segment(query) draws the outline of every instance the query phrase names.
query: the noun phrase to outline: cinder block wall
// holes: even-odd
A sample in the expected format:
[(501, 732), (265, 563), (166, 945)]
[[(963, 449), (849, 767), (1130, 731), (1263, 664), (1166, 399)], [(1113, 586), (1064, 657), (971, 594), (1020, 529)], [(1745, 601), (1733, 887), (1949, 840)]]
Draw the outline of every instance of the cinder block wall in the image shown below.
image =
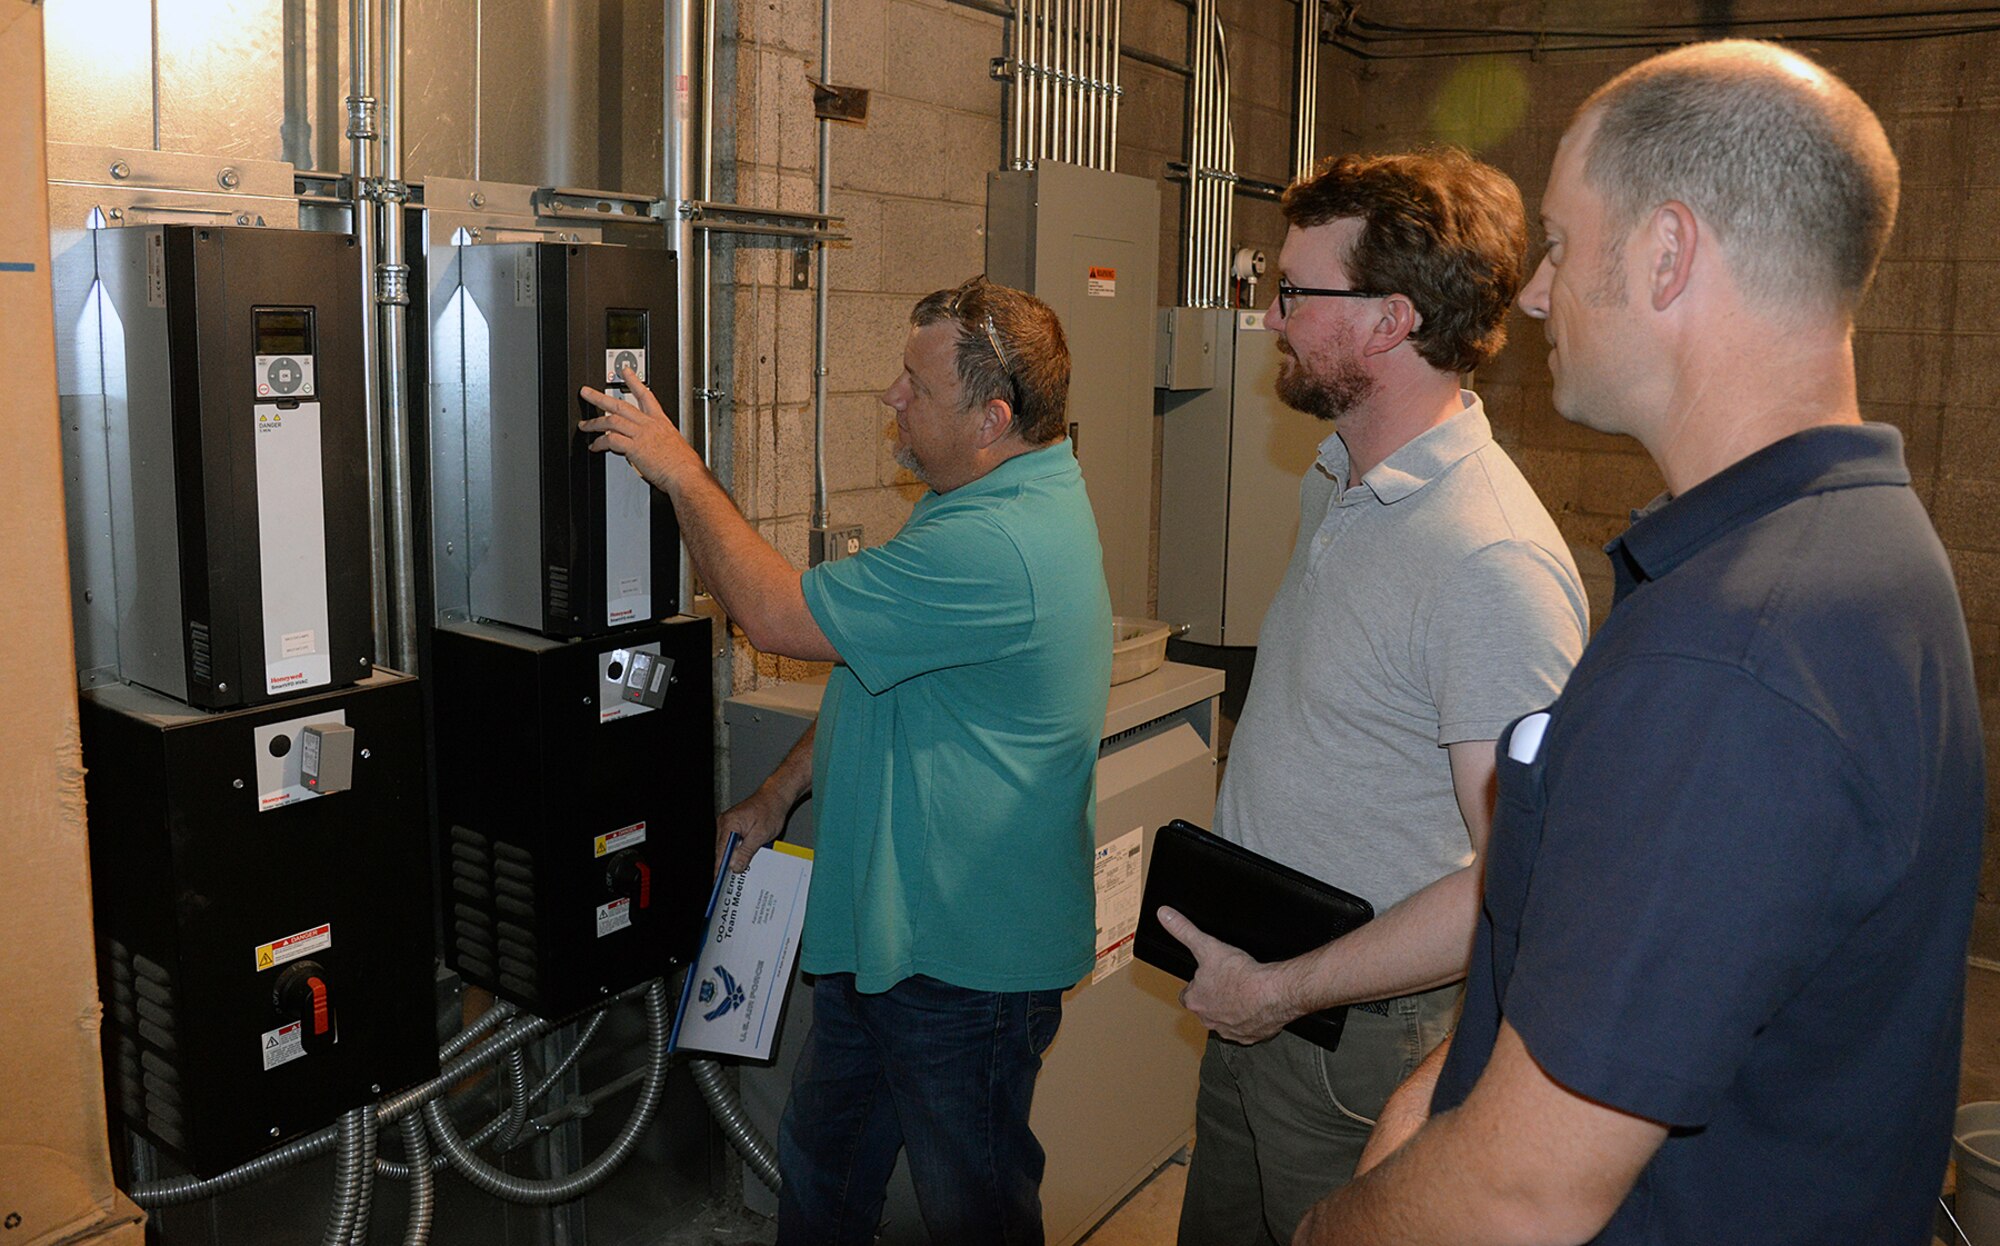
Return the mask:
[[(1001, 18), (943, 0), (835, 0), (832, 78), (872, 92), (865, 125), (836, 124), (831, 144), (832, 205), (853, 238), (831, 249), (826, 472), (832, 521), (863, 524), (870, 546), (894, 536), (921, 490), (894, 462), (880, 393), (897, 375), (909, 309), (918, 297), (984, 270), (985, 175), (1002, 164), (1004, 90), (989, 74), (990, 61), (1006, 52)], [(717, 278), (733, 284), (733, 376), (727, 380), (734, 489), (739, 505), (780, 550), (803, 566), (812, 506), (812, 292), (791, 289), (789, 249), (745, 243)], [(718, 63), (719, 194), (746, 203), (812, 210), (819, 157), (809, 81), (819, 73), (819, 0), (733, 0), (720, 10)], [(1222, 0), (1231, 68), (1239, 173), (1275, 183), (1288, 180), (1296, 7), (1285, 0)], [(1130, 58), (1122, 63), (1118, 171), (1163, 180), (1167, 163), (1185, 159), (1186, 78)], [(1189, 9), (1175, 0), (1125, 0), (1121, 43), (1183, 65), (1188, 55)], [(1357, 86), (1353, 67), (1331, 52), (1322, 56), (1322, 151), (1344, 140), (1336, 119), (1350, 115)], [(1161, 300), (1173, 302), (1178, 290), (1181, 185), (1162, 180)], [(1238, 199), (1236, 239), (1275, 254), (1284, 228), (1274, 204)], [(757, 654), (739, 639), (733, 677), (739, 691), (768, 679), (807, 676), (817, 668)]]
[[(1903, 429), (1918, 491), (1931, 509), (1960, 577), (1990, 721), (2000, 709), (2000, 436), (1993, 428), (2000, 373), (2000, 35), (1883, 43), (1799, 43), (1850, 81), (1881, 114), (1904, 165), (1904, 202), (1892, 249), (1862, 315), (1856, 346), (1865, 413)], [(1000, 19), (940, 0), (835, 0), (835, 80), (873, 91), (868, 124), (834, 129), (834, 211), (845, 216), (854, 240), (832, 252), (828, 472), (835, 521), (864, 523), (869, 545), (892, 537), (920, 491), (891, 459), (878, 392), (895, 376), (908, 308), (917, 296), (982, 270), (984, 175), (1002, 160), (1001, 88), (988, 77), (989, 60), (1005, 51)], [(1329, 47), (1322, 52), (1317, 151), (1388, 150), (1445, 141), (1470, 147), (1521, 183), (1532, 221), (1556, 141), (1584, 95), (1645, 51), (1361, 61)], [(789, 252), (746, 248), (735, 263), (734, 486), (748, 514), (802, 565), (811, 496), (811, 292), (789, 289)], [(1516, 315), (1509, 350), (1477, 378), (1499, 436), (1549, 504), (1584, 569), (1600, 619), (1610, 582), (1598, 549), (1662, 484), (1637, 443), (1571, 426), (1552, 411), (1540, 327)], [(721, 111), (735, 110), (724, 183), (740, 202), (811, 208), (817, 151), (808, 78), (817, 71), (819, 0), (737, 0), (725, 6)], [(1272, 182), (1288, 181), (1295, 6), (1285, 0), (1224, 0), (1239, 173)], [(1156, 178), (1185, 152), (1185, 78), (1126, 59), (1118, 169)], [(1507, 0), (1371, 0), (1367, 15), (1382, 21), (1477, 27), (1521, 20), (1529, 7)], [(1715, 7), (1695, 0), (1597, 0), (1536, 9), (1551, 24), (1694, 21)], [(1123, 43), (1179, 63), (1187, 58), (1188, 8), (1174, 0), (1125, 0)], [(1234, 242), (1277, 253), (1284, 227), (1275, 205), (1238, 197)], [(1975, 953), (2000, 960), (2000, 845), (1989, 845)], [(1180, 184), (1163, 180), (1161, 301), (1178, 295)], [(811, 672), (743, 649), (735, 665), (737, 687)], [(1738, 18), (1797, 14), (1792, 0), (1746, 0), (1731, 7)]]
[[(1902, 430), (1913, 477), (1953, 561), (1969, 620), (1989, 737), (1989, 768), (2000, 769), (2000, 581), (2000, 341), (2000, 37), (1985, 35), (1882, 43), (1793, 43), (1844, 77), (1879, 113), (1902, 163), (1903, 199), (1893, 241), (1859, 320), (1855, 348), (1864, 415)], [(1349, 62), (1362, 102), (1352, 130), (1356, 148), (1388, 151), (1427, 141), (1454, 141), (1473, 147), (1520, 182), (1533, 221), (1554, 148), (1576, 105), (1594, 88), (1647, 51), (1464, 59)], [(1608, 573), (1596, 547), (1625, 526), (1629, 511), (1661, 491), (1660, 476), (1635, 442), (1568, 425), (1552, 409), (1541, 327), (1516, 313), (1507, 352), (1478, 378), (1499, 436), (1547, 502), (1589, 576), (1596, 617), (1609, 605)], [(1378, 20), (1474, 27), (1517, 19), (1524, 6), (1493, 1), (1377, 0), (1368, 10)], [(1709, 4), (1619, 1), (1559, 6), (1572, 23), (1696, 21)], [(2000, 795), (1989, 796), (1989, 831), (1974, 955), (2000, 960), (2000, 842), (1993, 835)], [(1757, 0), (1732, 6), (1739, 18), (1800, 13), (1798, 6)]]

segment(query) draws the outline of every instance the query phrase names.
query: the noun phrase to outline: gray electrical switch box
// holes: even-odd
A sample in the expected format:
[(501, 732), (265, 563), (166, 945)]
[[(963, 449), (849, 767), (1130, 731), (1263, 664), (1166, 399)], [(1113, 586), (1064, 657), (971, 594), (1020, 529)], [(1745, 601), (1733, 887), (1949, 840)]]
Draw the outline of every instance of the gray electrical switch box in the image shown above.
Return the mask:
[(301, 780), (308, 790), (323, 795), (346, 791), (352, 786), (355, 739), (354, 729), (340, 722), (329, 721), (309, 724), (301, 731)]

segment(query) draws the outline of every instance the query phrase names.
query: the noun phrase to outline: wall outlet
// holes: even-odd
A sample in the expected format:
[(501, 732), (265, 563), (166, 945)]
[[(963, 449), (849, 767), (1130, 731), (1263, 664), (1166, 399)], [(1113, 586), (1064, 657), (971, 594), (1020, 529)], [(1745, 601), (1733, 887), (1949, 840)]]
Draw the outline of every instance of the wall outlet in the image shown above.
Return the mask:
[(858, 553), (862, 546), (863, 529), (861, 525), (809, 529), (809, 557), (811, 565), (840, 560)]

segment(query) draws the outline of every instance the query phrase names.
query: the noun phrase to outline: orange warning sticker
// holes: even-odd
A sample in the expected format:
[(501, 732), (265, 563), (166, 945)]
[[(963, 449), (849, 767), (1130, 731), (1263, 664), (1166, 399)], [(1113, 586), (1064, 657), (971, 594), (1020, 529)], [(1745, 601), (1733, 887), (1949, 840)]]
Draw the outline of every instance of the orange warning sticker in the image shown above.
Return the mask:
[(1087, 295), (1094, 297), (1115, 297), (1117, 273), (1115, 267), (1097, 266), (1090, 266), (1088, 270)]

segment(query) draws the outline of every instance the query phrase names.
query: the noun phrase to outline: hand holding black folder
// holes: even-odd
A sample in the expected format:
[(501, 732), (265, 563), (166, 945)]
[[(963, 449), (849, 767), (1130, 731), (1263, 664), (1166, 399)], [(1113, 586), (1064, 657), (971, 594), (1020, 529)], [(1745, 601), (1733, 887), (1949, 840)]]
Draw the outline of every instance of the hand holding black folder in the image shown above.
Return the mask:
[[(1283, 960), (1309, 952), (1373, 919), (1372, 906), (1366, 901), (1178, 819), (1157, 832), (1148, 869), (1135, 942), (1135, 956), (1178, 977), (1192, 980), (1199, 966), (1192, 952), (1163, 928), (1156, 915), (1162, 905), (1172, 906), (1210, 936), (1235, 946), (1262, 963)], [(1337, 1046), (1345, 1017), (1345, 1007), (1306, 1014), (1284, 1027), (1330, 1050)]]

